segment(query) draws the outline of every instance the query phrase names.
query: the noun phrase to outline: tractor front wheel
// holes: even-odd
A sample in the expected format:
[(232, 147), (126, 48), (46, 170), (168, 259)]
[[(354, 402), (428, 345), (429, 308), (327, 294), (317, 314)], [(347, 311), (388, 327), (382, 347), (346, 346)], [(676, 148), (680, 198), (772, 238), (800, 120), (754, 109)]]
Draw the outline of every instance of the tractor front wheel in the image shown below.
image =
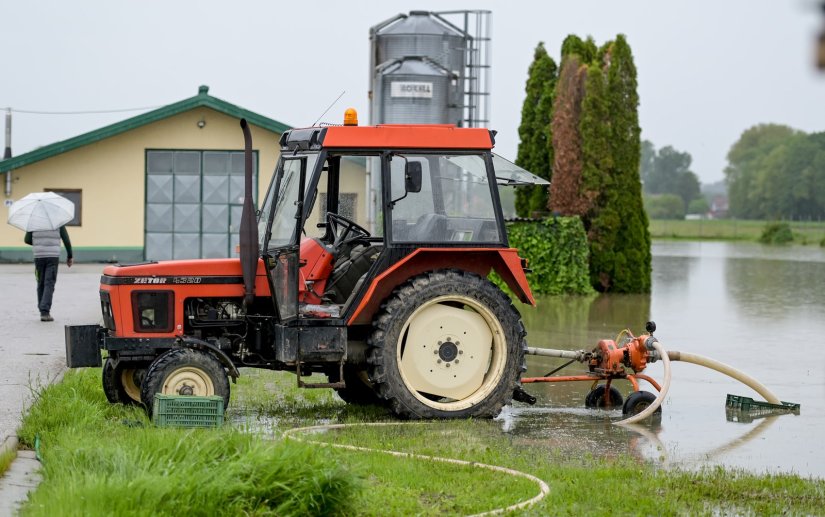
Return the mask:
[(226, 372), (222, 364), (212, 355), (206, 352), (184, 348), (177, 348), (168, 351), (156, 358), (147, 370), (141, 389), (141, 400), (147, 412), (151, 417), (154, 398), (155, 393), (167, 395), (210, 396), (221, 396), (224, 400), (224, 409), (229, 404), (230, 388)]
[(395, 414), (407, 418), (446, 418), (495, 417), (510, 399), (524, 369), (525, 331), (518, 313), (507, 296), (491, 282), (475, 274), (457, 270), (439, 270), (414, 277), (396, 289), (383, 305), (374, 322), (374, 329), (369, 341), (368, 359), (370, 378), (377, 395), (388, 403)]
[(109, 357), (105, 362), (102, 371), (102, 379), (103, 389), (109, 403), (136, 404), (141, 403), (141, 384), (146, 372), (145, 368), (128, 363), (116, 362), (113, 358)]

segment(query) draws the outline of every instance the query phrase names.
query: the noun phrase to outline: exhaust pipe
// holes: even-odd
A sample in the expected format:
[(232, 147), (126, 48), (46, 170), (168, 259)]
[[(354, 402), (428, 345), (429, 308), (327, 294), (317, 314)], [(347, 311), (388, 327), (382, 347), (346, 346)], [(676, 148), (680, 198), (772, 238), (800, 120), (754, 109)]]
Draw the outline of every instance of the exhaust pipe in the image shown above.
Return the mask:
[[(7, 108), (5, 120), (6, 124), (5, 127), (5, 147), (3, 159), (10, 159), (12, 156), (11, 146), (12, 116), (11, 108)], [(11, 197), (12, 193), (12, 170), (8, 170), (5, 175), (5, 186), (4, 193), (7, 198)]]
[(245, 177), (244, 188), (244, 199), (239, 234), (240, 259), (244, 284), (244, 298), (243, 302), (245, 309), (253, 303), (255, 295), (255, 282), (257, 266), (260, 254), (255, 210), (253, 205), (252, 184), (252, 141), (250, 129), (246, 120), (241, 118), (240, 124), (244, 137), (244, 158), (245, 162), (244, 173)]

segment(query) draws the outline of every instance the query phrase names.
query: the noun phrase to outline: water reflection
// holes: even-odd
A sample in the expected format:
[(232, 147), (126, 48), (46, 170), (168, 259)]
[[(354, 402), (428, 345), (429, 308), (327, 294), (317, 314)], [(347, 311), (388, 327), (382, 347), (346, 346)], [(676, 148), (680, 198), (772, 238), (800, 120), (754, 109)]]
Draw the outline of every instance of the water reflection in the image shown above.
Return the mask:
[[(654, 319), (658, 325), (657, 336), (667, 349), (703, 354), (741, 369), (770, 387), (781, 399), (803, 404), (801, 414), (738, 422), (727, 421), (724, 404), (727, 392), (760, 399), (752, 390), (718, 373), (685, 363), (673, 364), (673, 384), (659, 424), (626, 430), (610, 423), (621, 418), (621, 411), (592, 411), (582, 407), (590, 383), (552, 383), (527, 385), (527, 390), (539, 399), (535, 407), (518, 405), (504, 412), (499, 422), (518, 444), (613, 456), (622, 452), (662, 464), (691, 468), (719, 464), (761, 472), (788, 472), (825, 477), (825, 466), (818, 446), (819, 430), (825, 426), (825, 348), (819, 344), (825, 332), (825, 250), (817, 247), (769, 247), (748, 243), (700, 242), (655, 242), (653, 249), (653, 293), (649, 296), (615, 296), (540, 298), (536, 309), (521, 307), (530, 346), (570, 349), (591, 349), (599, 339), (613, 339), (623, 327), (641, 333), (647, 320)], [(564, 360), (530, 356), (526, 376), (540, 376), (562, 364)], [(559, 373), (570, 375), (585, 371), (578, 362)], [(654, 364), (645, 372), (661, 380), (661, 364)], [(631, 388), (628, 382), (615, 383), (625, 397)]]

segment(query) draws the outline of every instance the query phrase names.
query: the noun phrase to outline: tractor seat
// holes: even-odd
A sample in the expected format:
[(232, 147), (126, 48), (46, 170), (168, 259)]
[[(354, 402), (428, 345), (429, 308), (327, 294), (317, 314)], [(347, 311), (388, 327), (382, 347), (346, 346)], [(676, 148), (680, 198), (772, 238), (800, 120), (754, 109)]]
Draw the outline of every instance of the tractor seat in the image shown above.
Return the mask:
[(354, 247), (346, 260), (337, 260), (329, 281), (326, 287), (325, 296), (334, 303), (341, 304), (345, 303), (355, 289), (359, 279), (366, 274), (382, 250), (382, 246), (378, 245), (371, 246), (359, 244)]
[(435, 242), (448, 240), (447, 230), (448, 226), (448, 221), (445, 215), (433, 213), (428, 213), (419, 217), (415, 224), (410, 230), (405, 241), (414, 242)]

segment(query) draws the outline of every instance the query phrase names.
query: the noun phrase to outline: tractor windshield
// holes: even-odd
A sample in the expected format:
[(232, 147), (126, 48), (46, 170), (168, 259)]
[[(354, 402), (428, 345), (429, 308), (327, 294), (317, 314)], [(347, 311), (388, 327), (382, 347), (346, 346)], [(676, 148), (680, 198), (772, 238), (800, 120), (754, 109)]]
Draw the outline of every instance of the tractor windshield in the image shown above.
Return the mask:
[[(390, 166), (392, 221), (392, 239), (396, 242), (457, 242), (500, 243), (502, 239), (493, 196), (495, 185), (491, 183), (484, 154), (399, 154), (391, 156)], [(411, 190), (406, 184), (411, 170), (420, 171), (420, 185)]]
[[(317, 153), (307, 153), (282, 159), (275, 173), (265, 200), (260, 211), (258, 222), (259, 237), (261, 249), (267, 241), (269, 250), (293, 244), (293, 238), (296, 232), (301, 168), (306, 163), (306, 174), (310, 174), (314, 167), (317, 160)], [(271, 216), (272, 222), (267, 233), (268, 222)]]

